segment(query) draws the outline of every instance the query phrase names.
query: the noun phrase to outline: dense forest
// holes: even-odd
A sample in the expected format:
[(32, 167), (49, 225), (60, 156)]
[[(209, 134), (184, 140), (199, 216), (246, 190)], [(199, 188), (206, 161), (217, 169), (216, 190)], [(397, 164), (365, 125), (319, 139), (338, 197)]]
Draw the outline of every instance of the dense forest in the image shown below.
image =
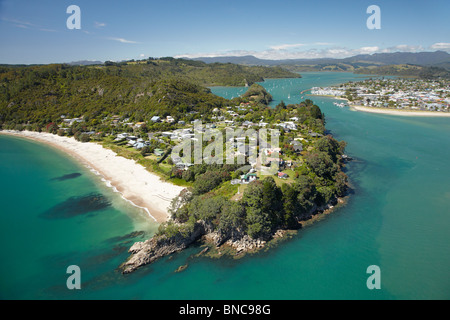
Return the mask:
[(103, 65), (89, 66), (51, 65), (27, 66), (0, 66), (0, 123), (17, 124), (38, 124), (43, 126), (56, 121), (63, 115), (74, 118), (84, 116), (85, 120), (97, 122), (109, 115), (115, 114), (127, 117), (132, 115), (134, 121), (147, 121), (156, 115), (163, 117), (170, 115), (179, 118), (192, 111), (201, 113), (205, 110), (227, 104), (226, 100), (211, 94), (206, 85), (250, 85), (265, 78), (290, 77), (300, 76), (277, 67), (248, 67), (229, 64), (207, 64), (197, 61), (168, 58), (155, 60), (136, 61), (117, 63), (107, 62)]

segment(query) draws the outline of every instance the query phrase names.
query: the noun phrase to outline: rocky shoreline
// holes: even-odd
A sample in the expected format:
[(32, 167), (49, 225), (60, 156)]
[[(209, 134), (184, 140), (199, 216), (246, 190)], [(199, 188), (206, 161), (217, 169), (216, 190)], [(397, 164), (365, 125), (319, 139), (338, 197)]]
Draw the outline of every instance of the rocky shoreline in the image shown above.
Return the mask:
[[(331, 203), (321, 207), (316, 206), (310, 211), (308, 215), (299, 220), (297, 229), (279, 229), (274, 232), (270, 239), (253, 239), (246, 234), (237, 232), (232, 234), (224, 235), (210, 229), (208, 225), (203, 221), (198, 221), (191, 232), (184, 234), (178, 233), (170, 238), (166, 235), (157, 235), (152, 238), (142, 242), (137, 242), (132, 245), (128, 251), (130, 254), (129, 258), (119, 266), (119, 270), (124, 274), (128, 274), (133, 272), (145, 265), (150, 264), (161, 258), (183, 250), (199, 240), (207, 247), (197, 255), (203, 255), (207, 254), (211, 257), (219, 257), (225, 254), (235, 257), (241, 257), (248, 253), (256, 252), (285, 237), (295, 231), (318, 220), (325, 215), (330, 214), (338, 206), (345, 204), (348, 196), (336, 199)], [(188, 266), (184, 266), (178, 272), (183, 270)]]

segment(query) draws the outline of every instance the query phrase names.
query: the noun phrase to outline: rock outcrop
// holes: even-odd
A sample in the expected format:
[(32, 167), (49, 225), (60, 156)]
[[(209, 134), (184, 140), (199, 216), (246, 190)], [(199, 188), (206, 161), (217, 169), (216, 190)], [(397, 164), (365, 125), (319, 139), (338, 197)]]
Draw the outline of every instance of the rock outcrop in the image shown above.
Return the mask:
[(153, 262), (160, 258), (182, 250), (186, 248), (201, 237), (205, 232), (204, 226), (198, 222), (189, 234), (183, 235), (179, 233), (172, 237), (168, 237), (165, 235), (156, 236), (143, 242), (137, 242), (129, 249), (130, 257), (119, 267), (124, 274), (130, 273), (142, 266)]
[[(163, 235), (157, 235), (150, 239), (143, 242), (135, 242), (128, 251), (132, 255), (119, 267), (124, 274), (130, 273), (136, 270), (140, 267), (151, 263), (163, 257), (183, 250), (199, 239), (211, 246), (212, 245), (218, 248), (225, 247), (232, 248), (233, 254), (239, 255), (244, 253), (256, 251), (266, 246), (267, 242), (274, 238), (282, 238), (287, 231), (282, 229), (275, 230), (270, 238), (266, 239), (253, 239), (239, 228), (219, 231), (215, 230), (211, 222), (207, 222), (200, 220), (195, 223), (193, 228), (188, 231), (177, 232), (176, 234), (171, 236)], [(311, 219), (314, 214), (332, 209), (337, 202), (341, 203), (343, 201), (333, 201), (332, 203), (319, 207), (315, 204), (309, 212), (302, 216), (298, 223), (298, 228), (302, 228), (302, 223)], [(206, 248), (202, 253), (208, 251)]]

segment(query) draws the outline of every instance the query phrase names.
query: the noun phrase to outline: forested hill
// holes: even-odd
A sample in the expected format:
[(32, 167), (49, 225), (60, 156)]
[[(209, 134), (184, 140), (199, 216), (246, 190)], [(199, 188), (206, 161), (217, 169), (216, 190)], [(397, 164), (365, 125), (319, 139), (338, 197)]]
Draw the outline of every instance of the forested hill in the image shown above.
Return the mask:
[(425, 79), (435, 79), (439, 78), (450, 79), (450, 71), (444, 68), (438, 67), (431, 67), (414, 65), (404, 64), (402, 65), (393, 65), (374, 67), (362, 68), (358, 69), (353, 73), (362, 74), (385, 75), (418, 77)]
[(71, 66), (62, 64), (30, 66), (0, 66), (0, 122), (32, 123), (56, 121), (62, 114), (74, 117), (86, 116), (90, 118), (99, 118), (109, 114), (118, 114), (129, 113), (138, 121), (148, 121), (152, 116), (181, 115), (191, 111), (201, 112), (230, 102), (212, 94), (205, 86), (210, 85), (249, 85), (257, 81), (262, 81), (266, 78), (299, 77), (297, 73), (291, 73), (280, 68), (256, 67), (249, 67), (230, 64), (206, 64), (202, 62), (169, 58), (154, 60), (132, 61), (119, 63), (107, 62), (103, 65), (87, 66)]

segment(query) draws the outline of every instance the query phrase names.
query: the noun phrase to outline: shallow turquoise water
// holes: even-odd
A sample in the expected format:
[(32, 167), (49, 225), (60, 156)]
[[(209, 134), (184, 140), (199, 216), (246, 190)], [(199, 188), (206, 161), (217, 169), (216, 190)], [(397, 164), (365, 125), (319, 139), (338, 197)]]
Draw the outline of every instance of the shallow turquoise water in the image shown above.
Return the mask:
[[(300, 231), (297, 236), (270, 250), (238, 260), (226, 259), (191, 258), (202, 248), (194, 247), (141, 269), (134, 274), (123, 276), (114, 269), (128, 256), (126, 251), (132, 242), (142, 238), (121, 239), (116, 238), (143, 229), (148, 237), (158, 228), (142, 211), (129, 205), (103, 183), (99, 178), (67, 156), (46, 146), (21, 139), (0, 136), (0, 191), (2, 206), (0, 213), (1, 254), (0, 275), (0, 299), (298, 299), (450, 299), (449, 255), (450, 231), (450, 118), (415, 118), (361, 113), (334, 106), (332, 99), (313, 97), (326, 115), (327, 127), (336, 138), (348, 142), (347, 153), (356, 159), (347, 166), (347, 172), (353, 185), (353, 193), (347, 205), (321, 221)], [(332, 85), (361, 78), (349, 73), (305, 73), (301, 79), (268, 80), (263, 84), (278, 102), (295, 103), (301, 98), (300, 91), (316, 86)], [(102, 194), (112, 203), (104, 209), (64, 219), (43, 219), (43, 213), (72, 197), (82, 196), (88, 194)], [(73, 264), (80, 265), (82, 290), (73, 291), (66, 289), (66, 267)], [(378, 265), (381, 270), (381, 290), (369, 290), (366, 286), (368, 265)], [(214, 93), (230, 98), (246, 88), (212, 88)], [(57, 181), (51, 179), (75, 172), (83, 174), (73, 179)], [(181, 273), (174, 272), (179, 266), (187, 263), (189, 267)]]

